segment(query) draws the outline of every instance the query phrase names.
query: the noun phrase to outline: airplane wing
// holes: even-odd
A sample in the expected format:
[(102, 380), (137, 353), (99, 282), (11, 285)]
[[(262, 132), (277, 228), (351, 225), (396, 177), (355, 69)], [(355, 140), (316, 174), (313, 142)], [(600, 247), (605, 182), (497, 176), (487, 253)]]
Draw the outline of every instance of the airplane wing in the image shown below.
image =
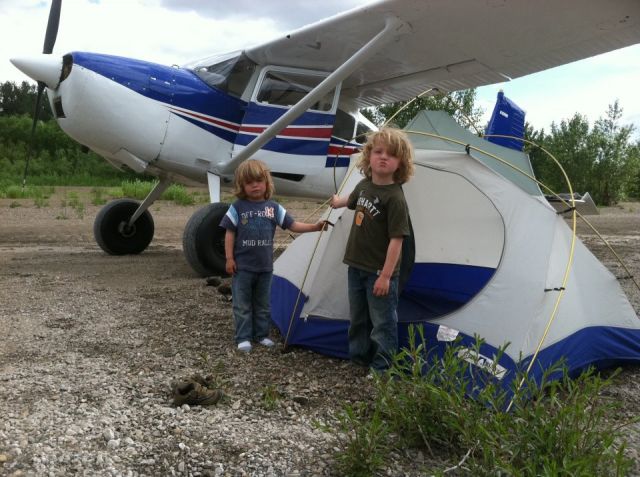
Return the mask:
[(302, 28), (275, 40), (246, 50), (245, 54), (258, 63), (333, 71), (384, 28), (386, 18), (397, 17), (407, 27), (343, 81), (342, 96), (351, 99), (358, 108), (412, 98), (430, 88), (436, 88), (444, 92), (470, 88), (505, 81), (640, 42), (640, 0), (384, 0), (364, 7), (360, 7)]

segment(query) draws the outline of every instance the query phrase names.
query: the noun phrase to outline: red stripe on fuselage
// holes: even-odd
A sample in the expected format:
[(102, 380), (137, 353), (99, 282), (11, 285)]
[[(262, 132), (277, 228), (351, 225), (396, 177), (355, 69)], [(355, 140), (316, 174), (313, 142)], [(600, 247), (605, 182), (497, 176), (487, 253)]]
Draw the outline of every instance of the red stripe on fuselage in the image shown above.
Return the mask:
[(347, 146), (342, 146), (330, 145), (328, 151), (327, 156), (349, 156), (359, 152), (359, 150), (353, 147)]
[(187, 115), (205, 122), (211, 123), (237, 132), (240, 130), (240, 126), (238, 124), (220, 120), (195, 113), (188, 111), (178, 109), (174, 108), (168, 108), (177, 113)]
[[(282, 137), (287, 137), (305, 139), (305, 138), (312, 139), (330, 139), (333, 126), (323, 127), (314, 126), (310, 127), (300, 127), (290, 126), (279, 132), (277, 136)], [(258, 126), (242, 125), (240, 128), (240, 133), (251, 134), (261, 134), (268, 126)]]

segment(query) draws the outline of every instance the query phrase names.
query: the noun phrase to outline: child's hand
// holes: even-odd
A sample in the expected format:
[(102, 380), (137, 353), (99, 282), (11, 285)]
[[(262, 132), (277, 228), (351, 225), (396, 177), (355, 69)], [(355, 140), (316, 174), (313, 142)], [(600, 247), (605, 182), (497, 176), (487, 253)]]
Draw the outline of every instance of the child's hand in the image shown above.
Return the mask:
[(340, 197), (336, 194), (332, 195), (330, 202), (331, 207), (334, 208), (339, 208)]
[(384, 296), (388, 295), (389, 291), (390, 283), (390, 279), (382, 276), (379, 276), (376, 280), (373, 287), (373, 296)]
[(236, 270), (236, 263), (234, 258), (228, 258), (226, 261), (226, 267), (225, 265), (226, 272), (230, 275), (231, 275), (235, 274)]
[(321, 220), (323, 221), (320, 221), (315, 224), (316, 228), (316, 231), (325, 231), (329, 228), (327, 227), (331, 224), (327, 221), (325, 220)]

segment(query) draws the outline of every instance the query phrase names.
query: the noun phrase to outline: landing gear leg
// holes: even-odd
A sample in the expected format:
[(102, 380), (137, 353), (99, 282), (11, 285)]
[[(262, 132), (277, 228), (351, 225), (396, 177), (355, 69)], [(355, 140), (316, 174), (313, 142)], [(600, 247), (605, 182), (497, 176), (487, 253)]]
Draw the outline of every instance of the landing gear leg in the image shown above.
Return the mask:
[(97, 244), (107, 253), (113, 255), (138, 254), (145, 250), (153, 238), (154, 232), (154, 224), (153, 219), (148, 209), (151, 205), (164, 191), (170, 185), (170, 181), (163, 178), (149, 194), (142, 203), (128, 199), (121, 199), (113, 201), (102, 208), (94, 220), (94, 234)]

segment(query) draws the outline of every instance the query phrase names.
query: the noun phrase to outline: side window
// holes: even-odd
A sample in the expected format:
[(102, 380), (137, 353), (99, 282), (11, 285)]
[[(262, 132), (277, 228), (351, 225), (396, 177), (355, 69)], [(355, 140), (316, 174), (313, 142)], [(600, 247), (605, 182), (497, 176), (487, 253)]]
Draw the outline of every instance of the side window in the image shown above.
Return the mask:
[(356, 129), (356, 135), (355, 140), (358, 144), (362, 144), (366, 143), (367, 135), (373, 130), (365, 124), (361, 122), (358, 122)]
[(256, 68), (256, 64), (243, 55), (239, 55), (211, 65), (206, 65), (198, 64), (192, 69), (201, 79), (211, 86), (237, 97), (241, 97), (245, 90)]
[(228, 93), (238, 97), (241, 97), (245, 90), (255, 70), (256, 65), (252, 61), (245, 57), (241, 57), (234, 65), (227, 79), (227, 89)]
[[(256, 98), (258, 103), (289, 107), (293, 106), (322, 81), (325, 77), (315, 74), (308, 74), (300, 72), (269, 70), (264, 77)], [(327, 112), (332, 109), (335, 92), (334, 88), (319, 101), (313, 105), (310, 109), (318, 111)]]
[(338, 109), (336, 115), (336, 117), (332, 134), (334, 136), (347, 141), (351, 141), (353, 137), (354, 133), (355, 125), (355, 118), (342, 110)]

